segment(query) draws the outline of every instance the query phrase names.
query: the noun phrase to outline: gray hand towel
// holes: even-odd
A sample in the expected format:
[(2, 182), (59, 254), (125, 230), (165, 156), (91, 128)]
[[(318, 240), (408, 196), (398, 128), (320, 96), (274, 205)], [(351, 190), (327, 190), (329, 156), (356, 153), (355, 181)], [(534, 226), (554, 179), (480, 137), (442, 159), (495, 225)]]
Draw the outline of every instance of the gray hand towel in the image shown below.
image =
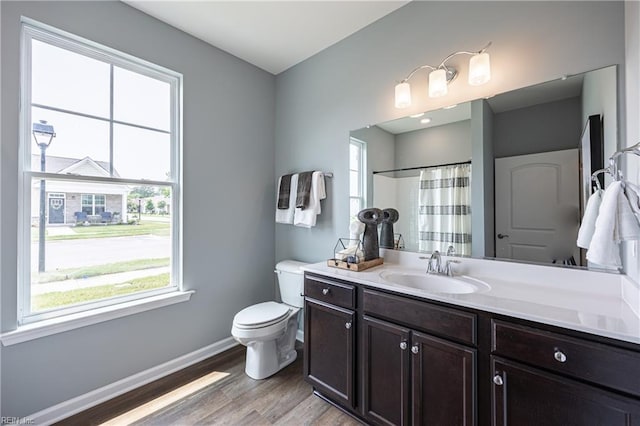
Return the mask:
[(281, 176), (279, 190), (278, 195), (278, 199), (277, 208), (280, 209), (285, 209), (285, 210), (289, 208), (290, 198), (290, 192), (291, 180), (292, 174), (289, 174)]
[(308, 207), (310, 199), (310, 194), (312, 181), (312, 177), (313, 171), (299, 173), (298, 183), (297, 190), (296, 207), (303, 210)]

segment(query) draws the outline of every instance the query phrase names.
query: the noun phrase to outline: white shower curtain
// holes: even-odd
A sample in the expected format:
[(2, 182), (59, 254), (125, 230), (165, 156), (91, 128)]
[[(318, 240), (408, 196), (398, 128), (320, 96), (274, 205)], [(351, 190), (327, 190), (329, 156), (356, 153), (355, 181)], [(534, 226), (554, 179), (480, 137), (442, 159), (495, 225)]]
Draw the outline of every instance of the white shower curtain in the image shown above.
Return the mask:
[(419, 205), (419, 250), (431, 252), (437, 250), (444, 254), (447, 253), (449, 246), (453, 246), (456, 255), (471, 255), (471, 164), (456, 165), (439, 167), (422, 170), (420, 174)]

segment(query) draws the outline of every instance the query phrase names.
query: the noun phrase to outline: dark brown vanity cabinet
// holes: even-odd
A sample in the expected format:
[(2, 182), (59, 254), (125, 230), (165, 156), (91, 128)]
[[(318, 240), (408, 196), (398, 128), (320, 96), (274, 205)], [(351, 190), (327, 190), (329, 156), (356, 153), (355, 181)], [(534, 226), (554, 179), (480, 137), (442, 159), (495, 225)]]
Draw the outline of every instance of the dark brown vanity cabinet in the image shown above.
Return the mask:
[(453, 306), (307, 274), (305, 281), (305, 376), (318, 393), (369, 424), (392, 425), (515, 425), (522, 426), (611, 425), (640, 426), (640, 345), (491, 313)]
[(355, 342), (356, 334), (355, 287), (328, 281), (320, 278), (305, 278), (305, 303), (304, 312), (305, 348), (303, 356), (304, 365), (303, 367), (305, 379), (324, 395), (346, 407), (351, 408), (355, 407)]
[(640, 353), (548, 331), (497, 320), (492, 320), (492, 354), (491, 358), (492, 384), (492, 424), (498, 426), (510, 424), (525, 425), (621, 425), (640, 425), (640, 378)]
[[(365, 289), (362, 294), (364, 316), (362, 321), (363, 347), (361, 358), (363, 362), (363, 381), (364, 417), (372, 424), (406, 425), (411, 424), (440, 425), (476, 425), (475, 381), (476, 373), (476, 349), (417, 330), (430, 330), (451, 337), (448, 333), (471, 338), (476, 337), (473, 329), (475, 322), (474, 316), (425, 303)], [(379, 319), (374, 316), (401, 322), (407, 326)]]

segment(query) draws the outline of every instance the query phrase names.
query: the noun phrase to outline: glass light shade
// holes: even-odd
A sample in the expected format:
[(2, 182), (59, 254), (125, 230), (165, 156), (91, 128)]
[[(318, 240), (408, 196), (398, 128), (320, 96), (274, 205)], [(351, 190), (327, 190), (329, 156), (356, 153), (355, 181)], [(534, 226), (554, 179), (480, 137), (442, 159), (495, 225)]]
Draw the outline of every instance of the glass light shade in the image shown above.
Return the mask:
[(471, 57), (469, 63), (469, 73), (468, 80), (469, 84), (474, 86), (481, 85), (486, 83), (490, 80), (491, 76), (490, 61), (489, 54), (485, 52), (476, 54)]
[(410, 84), (407, 82), (396, 84), (395, 89), (395, 108), (405, 108), (411, 106), (411, 95)]
[(445, 69), (439, 69), (432, 71), (429, 75), (428, 93), (429, 97), (434, 98), (444, 96), (447, 94), (448, 90), (447, 86), (446, 73)]

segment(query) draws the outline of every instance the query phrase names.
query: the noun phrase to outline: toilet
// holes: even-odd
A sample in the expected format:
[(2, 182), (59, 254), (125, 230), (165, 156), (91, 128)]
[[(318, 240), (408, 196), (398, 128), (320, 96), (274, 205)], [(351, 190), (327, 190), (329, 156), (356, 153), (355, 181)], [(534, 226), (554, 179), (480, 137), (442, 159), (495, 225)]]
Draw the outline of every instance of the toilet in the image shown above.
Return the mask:
[(254, 379), (265, 379), (295, 361), (297, 354), (295, 348), (296, 335), (298, 327), (298, 314), (303, 305), (303, 286), (304, 278), (302, 268), (306, 263), (290, 260), (278, 262), (274, 271), (277, 275), (282, 303), (272, 301), (256, 304), (243, 309), (235, 315), (232, 328), (232, 336), (240, 343), (247, 347), (246, 364), (245, 371), (248, 376)]

